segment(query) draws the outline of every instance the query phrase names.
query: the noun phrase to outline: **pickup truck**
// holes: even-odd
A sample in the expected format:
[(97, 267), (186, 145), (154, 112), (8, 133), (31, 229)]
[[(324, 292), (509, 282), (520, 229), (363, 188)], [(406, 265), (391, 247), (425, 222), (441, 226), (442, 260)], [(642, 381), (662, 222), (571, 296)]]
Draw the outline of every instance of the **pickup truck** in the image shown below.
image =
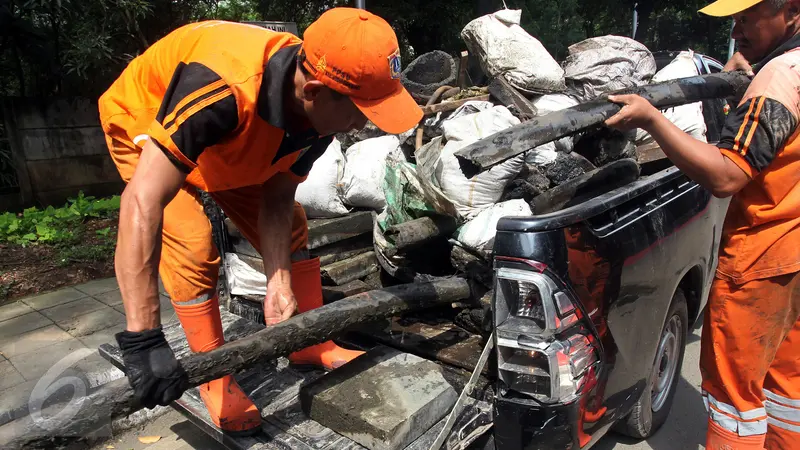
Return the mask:
[[(643, 163), (632, 172), (624, 165), (610, 165), (583, 181), (569, 201), (550, 212), (531, 217), (502, 219), (498, 225), (491, 262), (492, 312), (488, 332), (479, 333), (459, 326), (455, 310), (448, 307), (408, 315), (364, 327), (337, 340), (340, 344), (367, 350), (384, 345), (437, 362), (453, 386), (460, 391), (475, 368), (488, 337), (493, 336), (494, 351), (483, 369), (469, 407), (461, 414), (443, 449), (589, 449), (611, 429), (644, 439), (657, 431), (669, 414), (681, 368), (688, 333), (701, 315), (715, 270), (721, 229), (728, 204), (687, 178), (664, 157)], [(300, 408), (299, 389), (323, 374), (296, 372), (282, 359), (237, 375), (240, 384), (262, 410), (265, 421), (263, 437), (236, 438), (219, 433), (210, 421), (194, 388), (173, 405), (204, 431), (230, 449), (354, 449), (363, 447), (334, 431), (308, 419)], [(234, 299), (222, 311), (226, 335), (229, 339), (251, 333), (264, 325), (258, 303)], [(213, 205), (209, 210), (218, 248), (231, 250), (236, 240)], [(179, 357), (188, 353), (179, 325), (171, 323), (164, 330)], [(718, 135), (722, 110), (719, 103), (707, 103), (707, 127)], [(444, 425), (444, 419), (406, 449), (427, 449)], [(106, 344), (100, 352), (117, 365), (122, 365), (118, 349)], [(351, 227), (343, 231), (352, 239), (359, 233)], [(605, 183), (614, 178), (625, 179), (625, 183)], [(334, 228), (330, 220), (317, 226)]]

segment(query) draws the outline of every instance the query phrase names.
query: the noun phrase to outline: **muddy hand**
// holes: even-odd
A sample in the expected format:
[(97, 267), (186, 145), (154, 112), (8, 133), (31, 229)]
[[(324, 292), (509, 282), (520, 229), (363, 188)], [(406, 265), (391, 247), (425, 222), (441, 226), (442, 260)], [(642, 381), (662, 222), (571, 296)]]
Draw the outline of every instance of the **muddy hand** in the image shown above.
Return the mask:
[(638, 128), (646, 129), (652, 121), (654, 116), (658, 111), (646, 100), (640, 96), (631, 94), (632, 95), (610, 95), (607, 99), (611, 102), (623, 105), (621, 110), (615, 115), (604, 122), (606, 126), (617, 129), (621, 131), (626, 131)]
[(274, 325), (283, 321), (291, 317), (295, 312), (297, 308), (297, 303), (293, 293), (289, 285), (282, 285), (274, 286), (272, 282), (268, 287), (264, 303), (264, 311), (266, 326)]
[(732, 57), (726, 64), (723, 69), (724, 72), (729, 72), (736, 71), (740, 70), (745, 72), (747, 76), (754, 77), (755, 75), (750, 63), (741, 53), (737, 52)]

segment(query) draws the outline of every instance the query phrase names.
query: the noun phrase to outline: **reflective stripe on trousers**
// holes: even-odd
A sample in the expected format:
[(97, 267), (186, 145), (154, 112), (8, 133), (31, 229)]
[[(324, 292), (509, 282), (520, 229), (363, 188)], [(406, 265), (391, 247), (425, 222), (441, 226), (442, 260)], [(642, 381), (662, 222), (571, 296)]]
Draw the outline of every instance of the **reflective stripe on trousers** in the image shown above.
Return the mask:
[(707, 392), (703, 392), (703, 400), (710, 419), (723, 428), (742, 437), (766, 434), (767, 430), (767, 413), (765, 408), (757, 408), (747, 411), (740, 411), (731, 405), (720, 401)]
[(800, 433), (800, 400), (788, 398), (777, 394), (766, 389), (763, 390), (767, 401), (764, 402), (769, 424), (782, 429), (796, 433)]

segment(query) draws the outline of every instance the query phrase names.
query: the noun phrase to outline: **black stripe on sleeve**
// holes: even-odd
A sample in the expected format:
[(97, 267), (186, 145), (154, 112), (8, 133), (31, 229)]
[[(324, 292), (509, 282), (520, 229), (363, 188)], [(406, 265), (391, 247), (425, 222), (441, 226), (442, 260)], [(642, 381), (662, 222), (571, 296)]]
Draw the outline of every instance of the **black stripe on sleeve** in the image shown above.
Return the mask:
[[(767, 168), (775, 158), (778, 153), (784, 148), (790, 138), (797, 129), (798, 121), (787, 107), (778, 101), (767, 97), (759, 113), (757, 122), (753, 124), (754, 130), (748, 129), (741, 140), (745, 159), (751, 167), (760, 172)], [(747, 146), (744, 144), (752, 131), (752, 138)]]
[(220, 86), (220, 87), (209, 92), (194, 99), (182, 107), (175, 113), (174, 117), (170, 122), (163, 124), (164, 129), (168, 129), (174, 124), (178, 117), (186, 111), (200, 102), (212, 96), (220, 93), (229, 89), (229, 86)]
[(178, 128), (171, 136), (173, 141), (183, 154), (194, 163), (198, 158), (205, 148), (215, 145), (235, 130), (238, 124), (238, 110), (235, 97), (231, 94), (224, 98), (206, 106), (185, 119)]
[(185, 98), (194, 92), (204, 87), (221, 79), (219, 75), (205, 65), (195, 62), (186, 63), (180, 62), (176, 67), (168, 87), (156, 118), (162, 124), (166, 117), (175, 110), (178, 104)]

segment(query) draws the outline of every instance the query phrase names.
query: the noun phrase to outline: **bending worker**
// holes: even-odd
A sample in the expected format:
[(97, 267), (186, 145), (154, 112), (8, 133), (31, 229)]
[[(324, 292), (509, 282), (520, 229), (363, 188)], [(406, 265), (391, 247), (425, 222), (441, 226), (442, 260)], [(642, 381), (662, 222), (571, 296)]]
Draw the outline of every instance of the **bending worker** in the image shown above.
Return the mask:
[[(207, 352), (224, 343), (216, 288), (220, 257), (212, 241), (211, 227), (198, 196), (198, 190), (206, 190), (263, 258), (267, 287), (264, 310), (268, 326), (322, 305), (319, 259), (308, 258), (306, 218), (301, 206), (294, 201), (295, 189), (332, 140), (332, 134), (363, 128), (368, 118), (385, 132), (397, 134), (414, 127), (423, 113), (400, 83), (400, 58), (397, 37), (386, 21), (364, 10), (336, 8), (327, 11), (306, 30), (303, 41), (288, 33), (273, 32), (256, 26), (218, 21), (197, 22), (175, 30), (134, 59), (99, 101), (101, 120), (112, 158), (127, 185), (122, 195), (116, 265), (126, 316), (126, 330), (116, 335), (136, 398), (149, 409), (179, 398), (187, 387), (187, 377), (167, 344), (160, 323), (157, 274), (161, 277), (193, 352)], [(230, 375), (200, 386), (200, 393), (215, 424), (224, 431), (241, 435), (260, 430), (260, 413)], [(289, 355), (293, 363), (335, 368), (362, 354), (326, 342)]]
[[(606, 124), (621, 129), (643, 128), (650, 133), (677, 167), (716, 196), (732, 198), (723, 229), (718, 266), (704, 319), (701, 352), (702, 392), (709, 414), (706, 448), (710, 450), (800, 449), (800, 276), (800, 91), (800, 0), (720, 0), (700, 11), (713, 16), (733, 16), (736, 23), (733, 33), (741, 51), (728, 64), (727, 68), (745, 68), (756, 73), (742, 101), (729, 113), (720, 142), (715, 146), (698, 141), (681, 131), (642, 98), (631, 94), (609, 98), (625, 107)], [(757, 63), (751, 70), (746, 61)]]

